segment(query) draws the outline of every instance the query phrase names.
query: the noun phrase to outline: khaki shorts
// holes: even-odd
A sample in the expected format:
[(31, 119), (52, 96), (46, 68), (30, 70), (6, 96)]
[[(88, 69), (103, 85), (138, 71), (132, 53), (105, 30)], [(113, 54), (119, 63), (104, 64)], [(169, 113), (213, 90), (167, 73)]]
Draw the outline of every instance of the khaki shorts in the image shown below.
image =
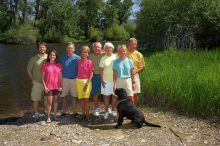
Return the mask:
[(117, 78), (116, 87), (117, 88), (122, 88), (126, 90), (128, 96), (133, 96), (132, 82), (131, 78)]
[(34, 82), (31, 93), (31, 100), (34, 101), (40, 101), (43, 95), (43, 84), (42, 84), (38, 82)]
[(61, 93), (60, 97), (64, 97), (70, 94), (72, 97), (77, 97), (76, 83), (76, 79), (71, 79), (63, 78), (62, 83), (62, 95)]
[(134, 77), (135, 84), (134, 82), (134, 88), (133, 92), (134, 94), (139, 93), (141, 93), (140, 86), (140, 79), (138, 74), (135, 74)]

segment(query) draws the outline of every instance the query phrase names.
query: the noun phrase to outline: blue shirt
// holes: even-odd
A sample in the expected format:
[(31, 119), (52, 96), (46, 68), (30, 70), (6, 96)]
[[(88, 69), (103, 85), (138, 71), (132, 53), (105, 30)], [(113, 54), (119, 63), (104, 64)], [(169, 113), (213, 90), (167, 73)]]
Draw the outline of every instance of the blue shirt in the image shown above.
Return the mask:
[(69, 56), (65, 54), (64, 54), (60, 56), (59, 61), (61, 64), (63, 68), (63, 73), (62, 71), (63, 78), (76, 78), (77, 76), (77, 69), (78, 67), (77, 62), (80, 58), (81, 57), (75, 54), (73, 56)]
[(131, 77), (131, 73), (130, 73), (132, 68), (134, 68), (134, 66), (131, 60), (127, 58), (126, 58), (122, 60), (120, 58), (116, 60), (113, 65), (113, 70), (117, 71), (117, 77), (120, 78), (126, 78)]

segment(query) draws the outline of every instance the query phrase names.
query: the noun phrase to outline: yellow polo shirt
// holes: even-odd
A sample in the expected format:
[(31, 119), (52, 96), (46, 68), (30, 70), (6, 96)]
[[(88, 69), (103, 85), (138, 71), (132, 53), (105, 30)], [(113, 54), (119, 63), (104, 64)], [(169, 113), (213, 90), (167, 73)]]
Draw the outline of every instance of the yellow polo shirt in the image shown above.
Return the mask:
[(129, 50), (126, 51), (126, 56), (130, 59), (131, 59), (134, 65), (135, 70), (136, 68), (145, 67), (145, 63), (144, 58), (142, 54), (136, 50), (132, 52), (129, 52)]

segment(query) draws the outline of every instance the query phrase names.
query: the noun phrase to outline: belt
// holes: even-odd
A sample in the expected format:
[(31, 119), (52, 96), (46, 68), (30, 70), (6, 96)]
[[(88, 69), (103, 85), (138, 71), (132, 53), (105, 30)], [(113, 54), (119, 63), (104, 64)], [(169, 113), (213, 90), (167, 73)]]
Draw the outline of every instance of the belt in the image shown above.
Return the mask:
[(68, 79), (77, 79), (75, 78), (65, 78)]

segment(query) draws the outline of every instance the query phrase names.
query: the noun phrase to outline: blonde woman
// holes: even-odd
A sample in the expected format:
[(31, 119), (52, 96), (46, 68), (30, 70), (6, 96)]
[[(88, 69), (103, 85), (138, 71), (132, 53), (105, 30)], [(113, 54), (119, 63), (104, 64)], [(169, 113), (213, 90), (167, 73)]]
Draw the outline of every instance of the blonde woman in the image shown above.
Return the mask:
[(88, 46), (82, 46), (81, 49), (81, 59), (77, 61), (78, 66), (78, 70), (76, 84), (77, 88), (78, 98), (80, 101), (80, 103), (82, 111), (82, 117), (85, 117), (89, 122), (89, 100), (90, 94), (92, 87), (91, 80), (93, 76), (94, 65), (92, 61), (93, 60), (88, 59), (89, 54), (90, 50)]

